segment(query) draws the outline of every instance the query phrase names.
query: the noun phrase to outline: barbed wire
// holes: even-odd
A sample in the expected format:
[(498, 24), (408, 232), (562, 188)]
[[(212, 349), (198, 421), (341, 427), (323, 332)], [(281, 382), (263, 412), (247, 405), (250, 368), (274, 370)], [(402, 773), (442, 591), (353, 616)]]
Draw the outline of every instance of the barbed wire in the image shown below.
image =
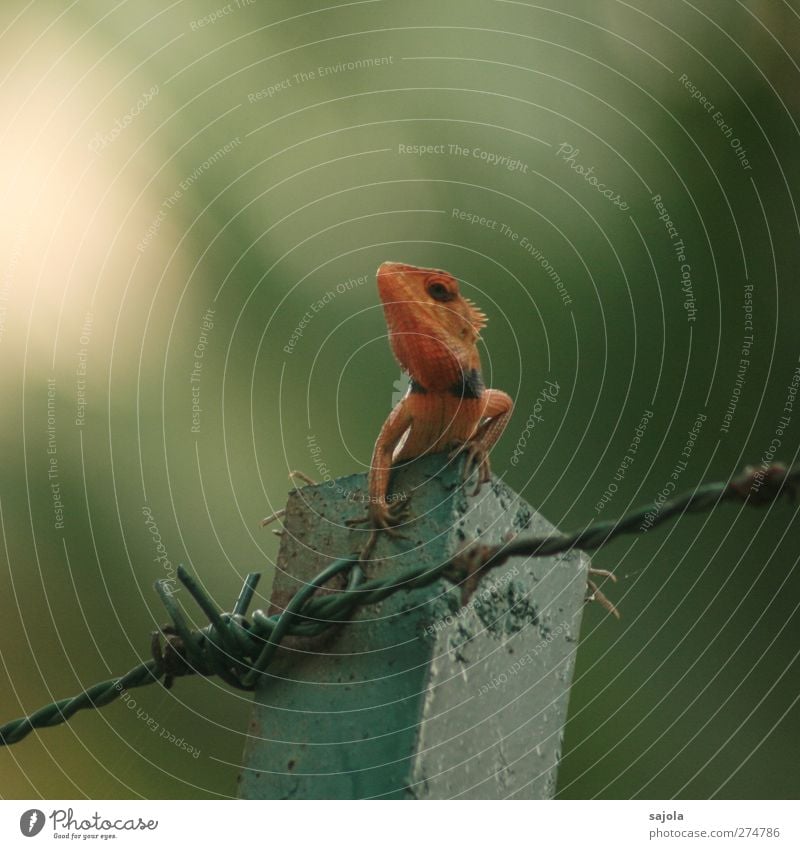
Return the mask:
[[(662, 503), (648, 504), (618, 519), (595, 523), (571, 534), (519, 535), (499, 545), (469, 544), (450, 559), (434, 567), (415, 566), (396, 574), (366, 580), (357, 555), (335, 560), (295, 594), (280, 614), (267, 615), (256, 609), (249, 620), (245, 617), (260, 577), (259, 573), (248, 573), (231, 613), (222, 612), (194, 577), (182, 566), (177, 567), (178, 578), (208, 619), (208, 626), (192, 630), (167, 578), (155, 583), (155, 588), (172, 622), (151, 634), (151, 658), (130, 670), (126, 675), (96, 684), (74, 697), (52, 702), (33, 713), (0, 726), (0, 745), (16, 744), (36, 729), (56, 726), (69, 720), (77, 711), (106, 706), (129, 690), (162, 681), (168, 689), (177, 677), (195, 674), (206, 676), (217, 675), (234, 689), (253, 690), (286, 636), (314, 636), (347, 621), (356, 607), (377, 603), (398, 591), (424, 586), (443, 578), (461, 586), (463, 603), (469, 600), (482, 576), (514, 556), (544, 557), (576, 549), (593, 551), (620, 535), (646, 531), (680, 514), (707, 511), (726, 501), (740, 501), (753, 505), (769, 504), (785, 492), (793, 497), (800, 478), (800, 465), (790, 469), (779, 462), (766, 467), (747, 467), (741, 475), (728, 482), (708, 483)], [(348, 571), (346, 586), (315, 597), (318, 588)]]

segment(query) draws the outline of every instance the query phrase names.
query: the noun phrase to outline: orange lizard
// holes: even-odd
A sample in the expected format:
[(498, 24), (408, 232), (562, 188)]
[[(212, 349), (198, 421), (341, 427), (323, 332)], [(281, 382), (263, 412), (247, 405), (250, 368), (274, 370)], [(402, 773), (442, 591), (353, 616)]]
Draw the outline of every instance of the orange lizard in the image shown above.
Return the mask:
[[(377, 284), (395, 357), (412, 380), (408, 392), (387, 417), (375, 443), (368, 480), (369, 507), (367, 519), (348, 520), (349, 525), (368, 523), (373, 527), (360, 556), (366, 560), (381, 532), (399, 536), (395, 526), (404, 520), (404, 502), (387, 503), (387, 494), (392, 465), (428, 453), (451, 450), (451, 457), (465, 452), (464, 480), (477, 471), (475, 495), (490, 478), (489, 452), (506, 427), (513, 410), (513, 399), (502, 391), (483, 386), (477, 342), (488, 318), (467, 298), (461, 296), (456, 278), (444, 271), (385, 261), (377, 270)], [(618, 618), (620, 614), (590, 579), (588, 600), (597, 600)], [(589, 572), (616, 580), (612, 572), (589, 567)], [(261, 522), (265, 525), (286, 512), (279, 511)]]
[(364, 554), (372, 548), (378, 532), (397, 533), (395, 527), (403, 518), (403, 502), (387, 503), (387, 493), (392, 464), (422, 455), (451, 449), (451, 458), (463, 451), (466, 455), (464, 480), (477, 471), (475, 495), (490, 478), (489, 451), (501, 435), (512, 413), (513, 402), (510, 396), (500, 390), (484, 388), (477, 343), (487, 318), (471, 301), (461, 295), (456, 278), (444, 271), (385, 261), (377, 270), (377, 284), (385, 315), (391, 347), (399, 363), (412, 379), (409, 390), (387, 418), (375, 443), (368, 480), (369, 500), (368, 520), (373, 529)]

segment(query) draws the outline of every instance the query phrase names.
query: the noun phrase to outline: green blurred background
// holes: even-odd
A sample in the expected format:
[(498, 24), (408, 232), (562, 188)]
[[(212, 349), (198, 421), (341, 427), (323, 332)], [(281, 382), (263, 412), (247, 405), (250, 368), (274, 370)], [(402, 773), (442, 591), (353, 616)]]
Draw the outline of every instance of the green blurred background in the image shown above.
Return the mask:
[[(0, 345), (2, 396), (0, 719), (10, 719), (132, 667), (148, 654), (148, 632), (166, 619), (151, 586), (184, 562), (226, 608), (247, 570), (272, 571), (278, 541), (257, 520), (284, 503), (289, 469), (336, 476), (364, 469), (398, 380), (373, 282), (376, 265), (387, 259), (448, 268), (490, 317), (482, 351), (487, 381), (516, 397), (515, 416), (493, 455), (493, 468), (559, 527), (570, 529), (657, 498), (679, 462), (698, 414), (706, 416), (676, 484), (678, 491), (761, 462), (778, 434), (777, 459), (796, 460), (800, 404), (777, 434), (798, 359), (798, 129), (800, 4), (789, 2), (494, 2), (490, 0), (326, 2), (84, 2), (4, 2), (0, 14)], [(619, 623), (594, 604), (586, 608), (559, 783), (562, 798), (791, 797), (800, 794), (797, 507), (785, 501), (765, 509), (730, 506), (614, 543), (594, 558), (621, 578), (608, 592), (624, 613)], [(215, 680), (183, 679), (170, 692), (155, 686), (133, 692), (136, 703), (90, 712), (0, 752), (3, 797), (224, 797), (234, 795), (250, 700)], [(561, 393), (531, 430), (517, 466), (510, 459), (546, 380), (558, 381)], [(646, 410), (653, 412), (632, 465), (618, 470)], [(693, 301), (688, 312), (675, 246), (683, 240)], [(620, 200), (606, 199), (574, 165), (590, 169)], [(660, 222), (653, 195), (660, 195), (679, 237)], [(497, 222), (494, 228), (456, 217), (454, 209)], [(520, 162), (514, 169), (480, 158), (481, 152)], [(748, 283), (752, 285), (752, 329), (745, 324)], [(410, 145), (438, 145), (424, 156), (403, 151)], [(745, 366), (741, 344), (753, 334)], [(184, 742), (165, 743), (161, 728)]]

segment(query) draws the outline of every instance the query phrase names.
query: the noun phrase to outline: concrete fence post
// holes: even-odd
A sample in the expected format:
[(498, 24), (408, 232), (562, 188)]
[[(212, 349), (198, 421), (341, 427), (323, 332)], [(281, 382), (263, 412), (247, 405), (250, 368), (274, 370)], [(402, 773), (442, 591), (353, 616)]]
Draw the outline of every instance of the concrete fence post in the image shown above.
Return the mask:
[[(443, 579), (423, 588), (400, 590), (379, 604), (358, 608), (351, 621), (319, 637), (288, 639), (258, 685), (240, 780), (240, 797), (264, 799), (317, 799), (552, 798), (554, 791), (586, 586), (589, 557), (575, 551), (550, 558), (514, 558), (485, 576), (470, 600), (462, 606), (461, 590)], [(393, 493), (409, 499), (413, 520), (405, 529), (408, 539), (381, 538), (365, 571), (369, 576), (423, 562), (437, 565), (477, 538), (493, 545), (523, 530), (544, 534), (553, 527), (501, 481), (494, 479), (474, 498), (460, 482), (461, 465), (438, 455), (421, 458), (394, 472)], [(365, 513), (366, 475), (353, 475), (315, 486), (307, 486), (290, 493), (272, 596), (272, 612), (281, 611), (296, 590), (334, 559), (358, 550), (364, 534), (345, 525), (345, 520)]]

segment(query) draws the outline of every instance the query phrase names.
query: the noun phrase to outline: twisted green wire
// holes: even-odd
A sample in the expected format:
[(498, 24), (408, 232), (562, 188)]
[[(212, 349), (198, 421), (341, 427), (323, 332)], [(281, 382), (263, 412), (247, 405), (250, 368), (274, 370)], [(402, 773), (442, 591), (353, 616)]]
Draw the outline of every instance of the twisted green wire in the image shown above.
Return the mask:
[[(248, 574), (231, 613), (222, 613), (193, 576), (180, 565), (177, 576), (208, 618), (209, 625), (192, 631), (166, 579), (154, 585), (173, 623), (150, 636), (153, 657), (132, 669), (124, 676), (96, 684), (74, 697), (56, 701), (30, 714), (0, 726), (0, 745), (16, 744), (35, 729), (60, 725), (82, 709), (104, 707), (131, 689), (161, 681), (169, 688), (174, 678), (189, 674), (218, 675), (235, 688), (252, 691), (286, 635), (312, 636), (348, 619), (356, 607), (377, 603), (400, 590), (424, 586), (444, 577), (460, 585), (469, 596), (484, 573), (515, 556), (547, 556), (574, 549), (595, 550), (618, 535), (646, 531), (681, 513), (707, 511), (726, 501), (740, 501), (757, 506), (772, 502), (782, 493), (792, 494), (800, 481), (800, 465), (790, 469), (777, 463), (765, 468), (746, 467), (742, 475), (729, 482), (709, 483), (657, 505), (645, 505), (619, 519), (596, 523), (570, 534), (522, 535), (495, 547), (477, 543), (435, 568), (416, 566), (396, 574), (365, 580), (355, 556), (336, 560), (295, 595), (281, 614), (268, 616), (256, 610), (249, 622), (245, 616), (260, 576), (256, 573)], [(316, 598), (314, 592), (335, 575), (350, 570), (347, 588)]]

